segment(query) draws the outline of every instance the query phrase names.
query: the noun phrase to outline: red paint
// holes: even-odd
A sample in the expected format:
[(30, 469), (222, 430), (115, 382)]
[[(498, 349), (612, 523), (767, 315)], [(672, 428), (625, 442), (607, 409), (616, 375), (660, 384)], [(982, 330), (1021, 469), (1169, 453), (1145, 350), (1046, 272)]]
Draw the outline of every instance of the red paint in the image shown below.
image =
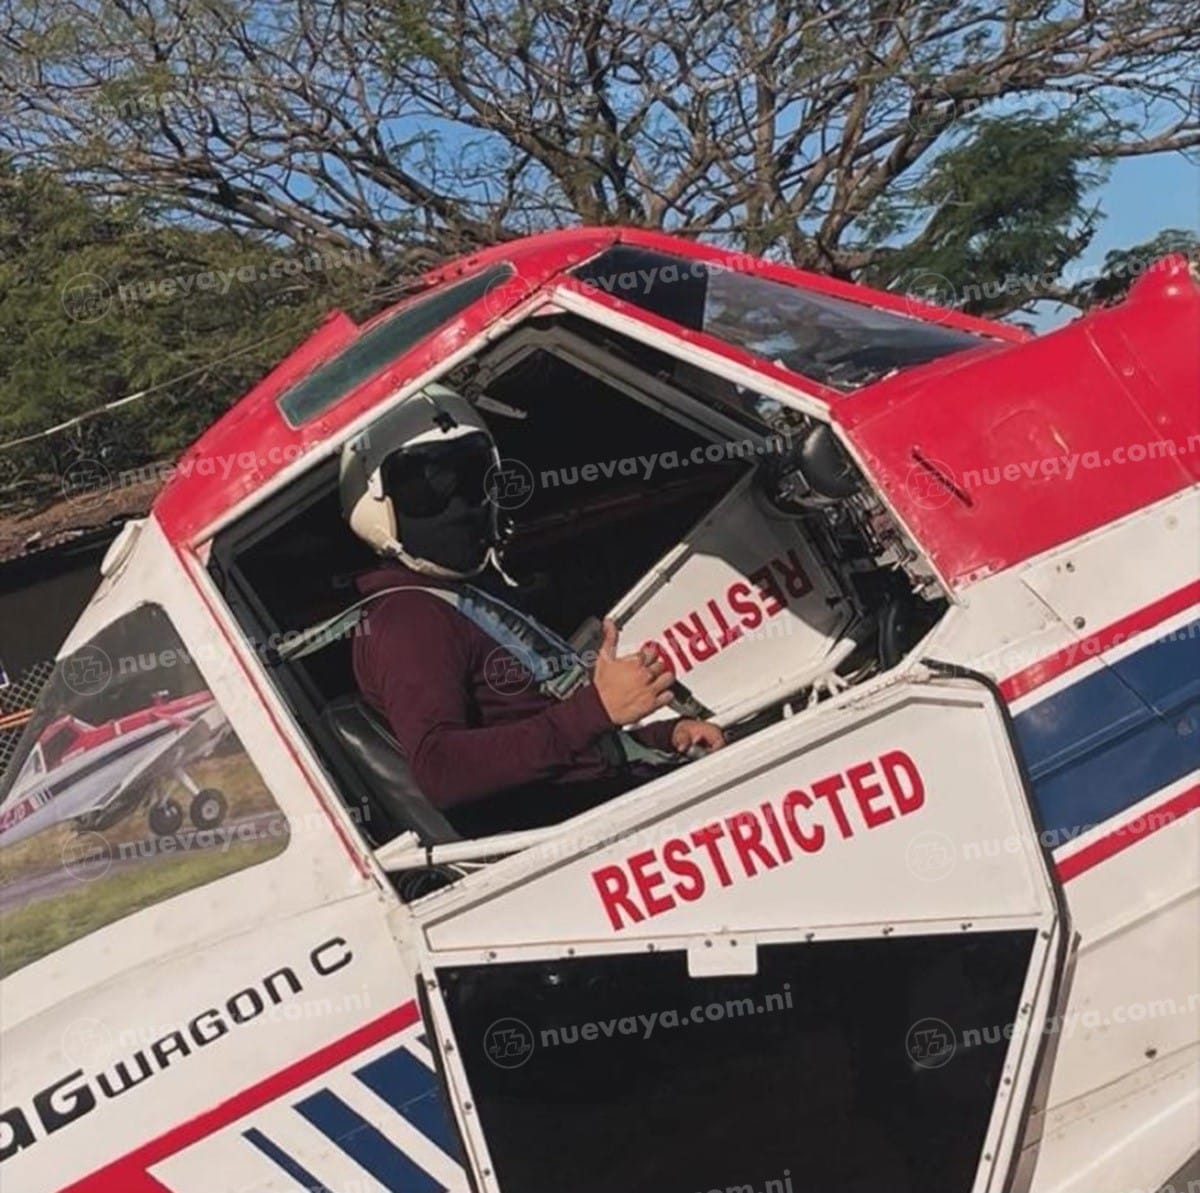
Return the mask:
[[(635, 245), (679, 258), (710, 262), (729, 270), (872, 306), (908, 317), (928, 320), (1012, 342), (1024, 342), (1031, 334), (1010, 324), (998, 323), (927, 303), (905, 294), (881, 290), (806, 271), (786, 264), (655, 231), (630, 228), (613, 229), (612, 241)], [(600, 288), (576, 283), (578, 290), (590, 297), (609, 299), (610, 295)], [(566, 237), (600, 232), (594, 228), (581, 228), (575, 232), (557, 233)], [(541, 242), (544, 237), (534, 237), (519, 244)]]
[(737, 625), (730, 625), (717, 601), (712, 598), (705, 602), (707, 611), (717, 625), (719, 632), (717, 640), (718, 649), (722, 650), (731, 645), (741, 637), (742, 633), (741, 627)]
[(892, 808), (885, 806), (876, 806), (885, 793), (881, 784), (874, 779), (875, 767), (871, 762), (854, 766), (848, 769), (846, 774), (864, 822), (868, 828), (875, 828), (893, 819), (896, 813)]
[[(847, 396), (704, 333), (689, 331), (593, 287), (577, 287), (591, 302), (823, 402), (870, 476), (953, 588), (961, 588), (1172, 495), (1200, 480), (1200, 341), (1179, 332), (1200, 319), (1200, 292), (1183, 257), (1168, 258), (1139, 278), (1126, 300), (1037, 339), (1018, 329), (664, 234), (630, 229), (579, 228), (501, 244), (448, 263), (421, 278), (420, 294), (507, 260), (515, 275), (301, 429), (288, 426), (277, 408), (278, 396), (364, 331), (341, 313), (335, 313), (194, 444), (155, 504), (154, 515), (177, 550), (203, 541), (217, 522), (254, 497), (296, 458), (321, 447), (412, 379), (431, 369), (535, 293), (572, 283), (566, 272), (619, 241), (982, 334), (987, 340), (977, 349), (906, 370)], [(807, 577), (764, 567), (750, 577), (760, 588), (738, 582), (663, 634), (675, 661), (684, 673), (756, 626), (803, 590)], [(1177, 608), (1164, 597), (1163, 612), (1150, 608), (1004, 681), (1006, 698), (1017, 699), (1132, 632)], [(1069, 456), (1113, 459), (1113, 452), (1170, 440), (1180, 454), (1093, 468), (1079, 464), (1070, 478), (1042, 474), (1043, 461)], [(970, 501), (922, 484), (921, 459), (951, 479)], [(256, 453), (253, 466), (196, 470), (198, 460), (242, 455)], [(316, 785), (277, 723), (275, 728), (315, 789)], [(361, 871), (365, 864), (338, 825), (337, 830)], [(384, 319), (416, 296), (377, 316)]]
[(812, 790), (814, 797), (825, 800), (837, 824), (843, 840), (853, 836), (853, 830), (843, 807), (840, 793), (846, 786), (846, 775), (835, 774), (812, 784)]
[(699, 611), (693, 611), (674, 623), (673, 628), (680, 637), (685, 653), (691, 655), (695, 662), (703, 662), (714, 656), (718, 649), (702, 620)]
[(772, 559), (772, 565), (780, 574), (788, 595), (794, 599), (802, 598), (812, 591), (813, 585), (803, 566), (795, 549), (789, 549), (785, 557), (776, 557)]
[(213, 704), (213, 698), (209, 691), (203, 690), (172, 700), (160, 698), (150, 705), (118, 718), (94, 725), (73, 716), (65, 716), (52, 721), (39, 736), (38, 743), (43, 744), (65, 726), (72, 730), (70, 745), (59, 751), (55, 762), (48, 762), (48, 770), (121, 737), (145, 728), (156, 722), (168, 722), (181, 729), (185, 728), (200, 714)]
[(774, 810), (770, 802), (765, 802), (760, 807), (763, 819), (767, 825), (779, 857), (785, 863), (792, 860), (792, 851)]
[(685, 329), (593, 287), (581, 287), (591, 302), (821, 400), (914, 535), (955, 588), (1027, 558), (1172, 494), (1200, 477), (1200, 447), (1186, 456), (1076, 471), (1071, 481), (1017, 473), (1016, 480), (969, 489), (969, 507), (946, 492), (941, 505), (910, 475), (917, 457), (934, 462), (961, 486), (966, 475), (1072, 452), (1109, 454), (1118, 447), (1200, 435), (1200, 412), (1192, 398), (1200, 384), (1200, 342), (1179, 332), (1200, 318), (1200, 289), (1192, 281), (1183, 258), (1171, 258), (1141, 278), (1122, 305), (1093, 313), (1043, 337), (882, 292), (658, 233), (614, 228), (580, 228), (498, 245), (455, 261), (423, 277), (423, 292), (504, 260), (517, 270), (511, 278), (301, 429), (289, 428), (275, 405), (280, 394), (361, 331), (339, 314), (276, 368), (189, 450), (184, 460), (256, 452), (256, 465), (238, 472), (179, 475), (165, 487), (155, 506), (156, 516), (174, 542), (192, 542), (306, 451), (325, 445), (337, 432), (482, 332), (529, 296), (567, 282), (566, 271), (618, 241), (743, 272), (988, 336), (982, 347), (908, 370), (846, 396), (705, 334)]
[(879, 760), (887, 785), (895, 804), (901, 815), (906, 815), (924, 806), (926, 792), (923, 779), (911, 756), (903, 751), (895, 750), (882, 755)]
[(663, 845), (663, 865), (670, 876), (681, 880), (674, 885), (674, 892), (677, 897), (687, 902), (694, 901), (702, 897), (704, 890), (704, 882), (701, 870), (695, 863), (686, 859), (692, 848), (689, 843), (679, 838), (672, 838)]
[(631, 923), (641, 922), (645, 917), (631, 898), (629, 877), (620, 865), (607, 865), (592, 872), (591, 877), (609, 921), (615, 931), (619, 931), (625, 926), (621, 918), (626, 916)]
[(647, 643), (655, 650), (657, 655), (665, 661), (671, 670), (675, 670), (677, 665), (686, 673), (692, 669), (692, 664), (685, 651), (676, 637), (672, 628), (668, 627), (663, 633), (675, 657), (668, 656), (665, 650), (656, 642)]
[(660, 632), (667, 646), (654, 639), (646, 642), (665, 663), (686, 673), (739, 641), (747, 630), (754, 629), (812, 592), (813, 585), (795, 549), (789, 549), (785, 556), (773, 557), (744, 580), (732, 582), (722, 596), (728, 607), (723, 609), (721, 596), (700, 600), (697, 608), (684, 614)]
[(666, 880), (662, 874), (652, 869), (656, 858), (652, 850), (646, 850), (629, 858), (627, 864), (643, 903), (649, 915), (654, 916), (671, 909), (674, 905), (673, 900), (656, 895), (655, 891), (659, 887), (665, 886)]
[(764, 609), (767, 617), (774, 617), (786, 607), (783, 593), (773, 576), (769, 566), (765, 565), (750, 575), (749, 579), (755, 584), (764, 603)]
[(244, 1090), (227, 1100), (76, 1182), (62, 1188), (58, 1193), (163, 1193), (165, 1187), (148, 1173), (148, 1169), (318, 1077), (360, 1053), (415, 1024), (420, 1019), (416, 1003), (410, 1002), (365, 1025), (354, 1032)]
[(745, 812), (727, 818), (725, 824), (735, 851), (747, 877), (755, 877), (760, 867), (764, 870), (774, 869), (780, 862), (763, 843), (763, 823), (758, 813)]
[(712, 824), (691, 832), (690, 837), (693, 844), (704, 849), (721, 887), (729, 887), (733, 880), (720, 849), (719, 842), (724, 836), (724, 827), (719, 824)]
[(1075, 853), (1057, 862), (1057, 869), (1062, 882), (1068, 882), (1082, 874), (1200, 808), (1200, 783), (1172, 797), (1161, 806), (1147, 812)]
[(1005, 699), (1010, 702), (1017, 700), (1063, 674), (1127, 642), (1200, 601), (1200, 580), (1189, 584), (1065, 647), (1002, 681), (999, 687)]
[(796, 845), (805, 853), (817, 853), (825, 846), (825, 828), (819, 824), (812, 827), (801, 824), (798, 818), (797, 807), (803, 807), (806, 811), (812, 809), (812, 800), (806, 792), (800, 789), (793, 789), (785, 795), (781, 808), (783, 819)]
[[(714, 262), (727, 268), (915, 317), (925, 316), (992, 337), (995, 341), (1019, 343), (1028, 337), (1020, 330), (928, 306), (900, 295), (879, 291), (659, 233), (631, 229), (582, 227), (504, 243), (448, 263), (419, 279), (420, 291), (360, 327), (338, 311), (316, 332), (289, 355), (189, 449), (181, 462), (193, 463), (203, 457), (235, 457), (249, 448), (259, 455), (255, 467), (241, 472), (179, 475), (166, 485), (154, 510), (172, 538), (188, 542), (203, 536), (205, 529), (271, 480), (290, 461), (319, 445), (412, 378), (424, 372), (535, 293), (566, 281), (565, 272), (619, 241), (687, 259)], [(515, 275), (344, 398), (323, 415), (301, 428), (289, 427), (278, 411), (276, 400), (285, 391), (361, 333), (433, 287), (453, 282), (504, 260), (514, 265)], [(700, 333), (692, 333), (590, 287), (582, 288), (590, 300), (711, 350), (754, 371), (783, 380), (829, 403), (843, 400), (837, 392), (799, 378), (782, 367)]]
[[(956, 589), (1067, 542), (1183, 490), (1200, 479), (1200, 343), (1184, 330), (1200, 322), (1200, 288), (1192, 281), (1183, 258), (1172, 258), (1146, 275), (1121, 305), (1093, 312), (1056, 331), (1023, 344), (960, 354), (900, 373), (835, 404), (831, 410), (873, 478), (950, 584)], [(931, 485), (922, 458), (953, 481), (971, 500), (968, 504), (943, 487)], [(1135, 454), (1166, 452), (1168, 440), (1176, 454), (1134, 460)], [(1065, 475), (1071, 455), (1077, 461), (1069, 478)]]
[(738, 614), (741, 626), (749, 630), (757, 628), (764, 620), (763, 612), (758, 603), (751, 599), (752, 589), (747, 582), (737, 581), (730, 585), (726, 593), (726, 598), (732, 610)]
[(195, 471), (173, 477), (160, 494), (153, 511), (171, 539), (180, 542), (201, 541), (207, 528), (266, 484), (293, 460), (320, 445), (415, 376), (424, 373), (566, 269), (598, 253), (618, 237), (615, 229), (579, 229), (497, 246), (460, 259), (424, 276), (420, 293), (481, 270), (498, 261), (511, 261), (517, 272), (447, 324), (352, 391), (321, 416), (300, 428), (289, 427), (276, 406), (281, 394), (351, 340), (416, 297), (411, 296), (357, 329), (341, 312), (279, 364), (188, 450), (180, 464), (206, 457), (235, 458), (249, 449), (258, 456), (254, 468), (223, 475), (221, 468), (202, 476)]

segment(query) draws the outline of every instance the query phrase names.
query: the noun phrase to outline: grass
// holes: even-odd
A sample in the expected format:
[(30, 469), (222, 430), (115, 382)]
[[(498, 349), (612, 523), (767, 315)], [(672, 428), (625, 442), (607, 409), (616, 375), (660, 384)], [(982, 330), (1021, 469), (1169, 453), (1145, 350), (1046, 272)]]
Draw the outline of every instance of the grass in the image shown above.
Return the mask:
[[(234, 838), (228, 847), (134, 856), (136, 860), (94, 880), (58, 887), (49, 893), (0, 910), (0, 978), (69, 943), (136, 911), (274, 856), (287, 846), (287, 835), (252, 841)], [(83, 844), (85, 854), (102, 850), (94, 836), (103, 838), (110, 858), (122, 857), (122, 847), (154, 839), (147, 826), (145, 809), (140, 807), (104, 831), (79, 838), (72, 824), (57, 825), (0, 850), (0, 885), (26, 880), (61, 871), (76, 842)], [(229, 803), (227, 822), (278, 809), (258, 773), (235, 739), (233, 746), (188, 768), (199, 787), (215, 787), (224, 791)], [(186, 808), (190, 797), (182, 790), (169, 791)], [(186, 818), (180, 832), (193, 828)]]
[(151, 861), (141, 861), (96, 880), (0, 914), (0, 978), (124, 916), (277, 855), (287, 845), (287, 837), (250, 842), (234, 842), (226, 853), (216, 850), (161, 856)]
[[(215, 787), (226, 793), (229, 805), (226, 820), (232, 820), (266, 811), (274, 811), (277, 807), (250, 760), (239, 748), (237, 752), (208, 758), (189, 768), (189, 773), (200, 788)], [(0, 849), (0, 882), (8, 882), (56, 870), (63, 864), (64, 852), (78, 836), (73, 825), (65, 824), (48, 828), (20, 842)], [(109, 848), (110, 856), (119, 856), (122, 846), (152, 837), (147, 824), (145, 808), (136, 808), (120, 821), (99, 832)], [(190, 798), (189, 794), (172, 782), (167, 793), (178, 800), (186, 811)], [(182, 831), (193, 827), (185, 815)]]

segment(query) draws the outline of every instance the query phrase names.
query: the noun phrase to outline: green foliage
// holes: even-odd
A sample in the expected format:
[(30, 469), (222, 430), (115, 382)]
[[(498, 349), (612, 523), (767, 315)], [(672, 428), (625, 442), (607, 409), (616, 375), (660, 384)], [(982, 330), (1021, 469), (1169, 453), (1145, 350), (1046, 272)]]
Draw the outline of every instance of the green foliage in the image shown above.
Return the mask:
[(134, 392), (161, 385), (145, 399), (29, 447), (0, 453), (0, 491), (26, 484), (45, 496), (74, 462), (97, 459), (114, 471), (175, 454), (336, 305), (359, 317), (378, 306), (392, 277), (512, 236), (564, 225), (634, 223), (703, 238), (849, 279), (920, 292), (978, 314), (1006, 317), (1046, 299), (1083, 305), (1117, 298), (1151, 255), (1181, 243), (1176, 231), (1108, 258), (1102, 276), (1071, 287), (1068, 268), (1089, 245), (1100, 217), (1093, 195), (1110, 162), (1124, 155), (1195, 151), (1200, 133), (1188, 70), (1200, 41), (1189, 0), (1119, 0), (1077, 8), (1035, 2), (877, 5), (718, 5), (626, 0), (579, 6), (555, 0), (491, 0), (438, 6), (404, 0), (237, 0), (44, 3), (15, 0), (0, 53), (0, 441), (39, 431)]
[(131, 203), (102, 206), (45, 173), (0, 167), (0, 442), (14, 439), (87, 413), (134, 392), (165, 384), (164, 388), (127, 407), (47, 440), (0, 452), (0, 484), (19, 486), (36, 497), (53, 495), (63, 471), (79, 459), (101, 460), (111, 472), (174, 455), (312, 329), (329, 308), (358, 302), (379, 281), (379, 270), (362, 256), (328, 250), (320, 256), (282, 250), (229, 230), (197, 229), (152, 218), (152, 213)]
[[(1088, 155), (1088, 133), (1074, 118), (1016, 115), (972, 121), (967, 137), (937, 157), (924, 179), (912, 189), (907, 202), (926, 218), (922, 231), (872, 269), (872, 280), (887, 285), (903, 284), (905, 278), (922, 273), (950, 279), (957, 305), (974, 314), (1000, 315), (1044, 294), (1054, 286), (1065, 265), (1080, 254), (1093, 236), (1099, 212), (1089, 201), (1089, 194), (1104, 177), (1104, 166)], [(894, 202), (878, 213), (871, 231), (876, 235), (897, 233), (904, 224)]]
[(1131, 248), (1112, 250), (1107, 253), (1098, 276), (1084, 280), (1076, 286), (1073, 292), (1073, 300), (1082, 307), (1112, 303), (1122, 298), (1139, 276), (1158, 261), (1171, 254), (1183, 254), (1195, 262), (1200, 260), (1200, 237), (1194, 231), (1178, 229), (1165, 229), (1150, 240)]

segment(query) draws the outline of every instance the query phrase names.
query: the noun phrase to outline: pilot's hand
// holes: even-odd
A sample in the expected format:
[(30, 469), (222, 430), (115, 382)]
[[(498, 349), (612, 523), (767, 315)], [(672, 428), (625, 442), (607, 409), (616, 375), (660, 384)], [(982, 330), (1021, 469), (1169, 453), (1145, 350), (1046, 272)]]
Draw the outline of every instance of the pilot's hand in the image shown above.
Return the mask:
[(714, 723), (690, 718), (682, 718), (675, 724), (672, 735), (672, 746), (679, 753), (698, 757), (721, 748), (727, 743), (722, 729)]
[(660, 656), (648, 650), (620, 657), (616, 654), (618, 631), (613, 619), (606, 619), (603, 628), (603, 637), (593, 675), (593, 684), (610, 719), (615, 725), (624, 726), (634, 724), (658, 708), (670, 703), (672, 695), (669, 689), (674, 680), (674, 674)]

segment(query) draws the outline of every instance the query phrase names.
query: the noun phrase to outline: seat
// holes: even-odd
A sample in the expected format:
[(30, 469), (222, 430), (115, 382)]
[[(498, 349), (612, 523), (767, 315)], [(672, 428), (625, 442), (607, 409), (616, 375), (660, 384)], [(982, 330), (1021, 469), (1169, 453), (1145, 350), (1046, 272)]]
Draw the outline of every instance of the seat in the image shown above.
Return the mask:
[(460, 835), (417, 786), (395, 738), (382, 718), (358, 697), (349, 696), (336, 699), (325, 710), (323, 716), (326, 725), (345, 751), (347, 759), (368, 789), (373, 801), (397, 824), (416, 833), (424, 845), (442, 844), (462, 840)]

